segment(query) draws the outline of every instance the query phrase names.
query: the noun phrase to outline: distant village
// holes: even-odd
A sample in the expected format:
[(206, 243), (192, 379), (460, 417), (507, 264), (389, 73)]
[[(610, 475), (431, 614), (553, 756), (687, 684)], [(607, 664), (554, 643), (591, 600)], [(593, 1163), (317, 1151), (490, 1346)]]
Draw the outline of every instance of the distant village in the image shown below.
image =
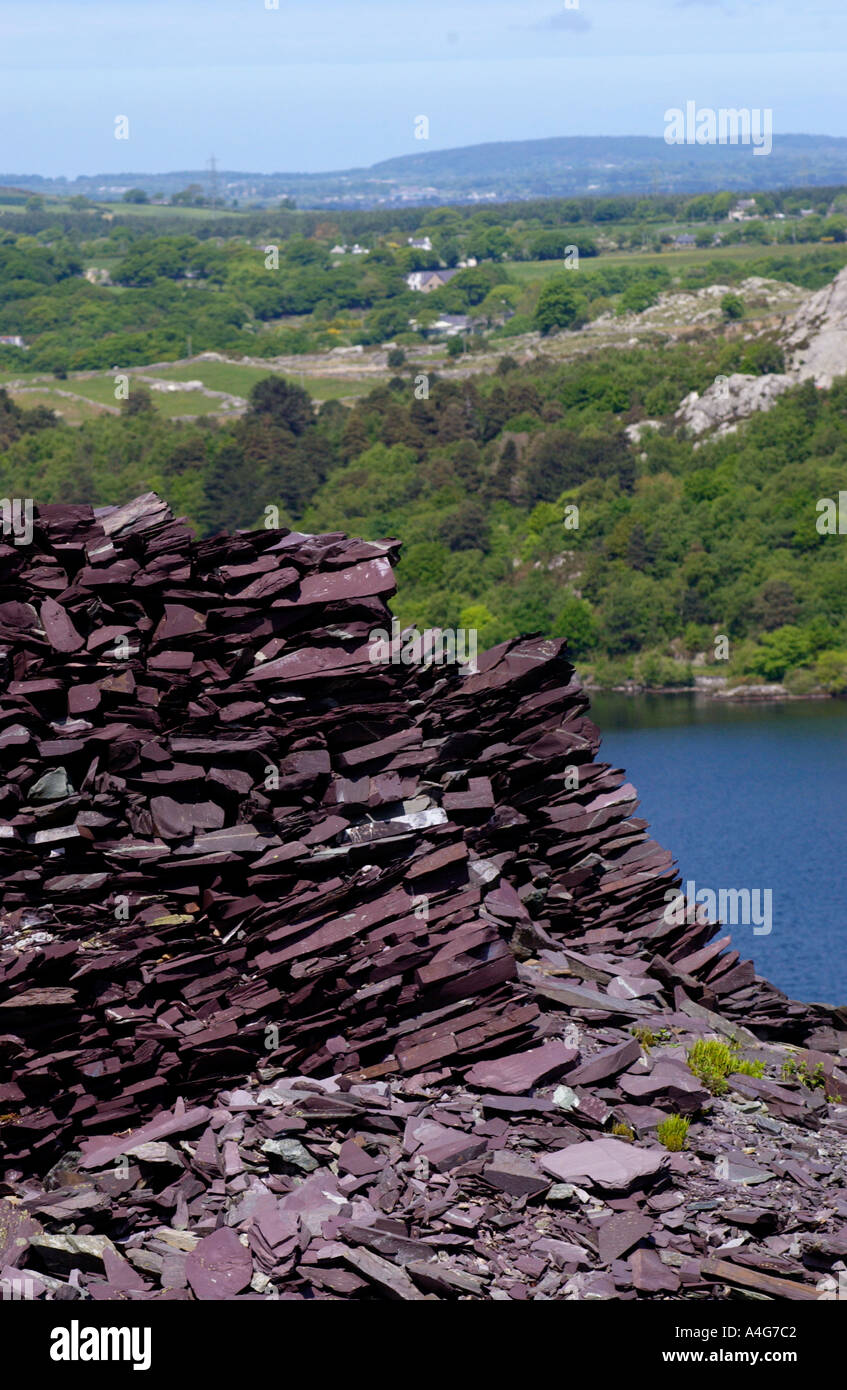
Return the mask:
[[(776, 243), (794, 239), (801, 220), (830, 216), (832, 223), (845, 223), (847, 195), (827, 199), (827, 207), (799, 206), (799, 197), (788, 203), (786, 211), (775, 209), (773, 195), (765, 194), (733, 197), (725, 192), (720, 210), (702, 213), (683, 207), (676, 212), (676, 227), (644, 223), (644, 234), (650, 236), (653, 254), (706, 250), (738, 241), (737, 224), (759, 224), (741, 238)], [(419, 229), (418, 233), (384, 243), (395, 253), (415, 253), (405, 259), (403, 279), (408, 291), (425, 297), (445, 287), (463, 271), (492, 259), (492, 253), (480, 248), (479, 236), (472, 255), (466, 247), (460, 257), (445, 264), (438, 237)], [(615, 220), (602, 221), (591, 206), (584, 224), (590, 242), (597, 244), (591, 255), (619, 249), (646, 250), (638, 218), (622, 218), (623, 240), (615, 236)], [(430, 313), (408, 319), (410, 330), (449, 339), (486, 327), (485, 319), (470, 313), (442, 313), (436, 318)], [(102, 191), (112, 194), (122, 193), (124, 203), (187, 207), (195, 205), (216, 206), (198, 183), (172, 195), (108, 186)], [(367, 241), (337, 241), (328, 249), (332, 267), (340, 267), (349, 258), (368, 257), (375, 247)], [(7, 314), (4, 326), (11, 331), (0, 335), (0, 348), (28, 351), (30, 346)], [(86, 281), (99, 288), (112, 287), (114, 279), (103, 265), (88, 265), (82, 272)], [(12, 202), (45, 206), (41, 196), (10, 188), (4, 191)], [(811, 240), (845, 240), (845, 229), (824, 225)], [(531, 246), (516, 257), (505, 250), (493, 254), (493, 260), (534, 259)], [(188, 266), (181, 277), (199, 287), (203, 284), (200, 270)], [(497, 326), (514, 316), (515, 312), (504, 302), (498, 309)], [(789, 225), (784, 233), (765, 233), (766, 222)], [(0, 217), (11, 231), (11, 211), (0, 206)], [(102, 209), (101, 217), (113, 223), (118, 211)], [(276, 249), (262, 239), (255, 243), (264, 253)], [(557, 259), (549, 250), (536, 252), (541, 259)], [(557, 228), (545, 228), (539, 235), (555, 235)], [(84, 196), (71, 201), (93, 207)], [(693, 230), (677, 230), (686, 219)]]

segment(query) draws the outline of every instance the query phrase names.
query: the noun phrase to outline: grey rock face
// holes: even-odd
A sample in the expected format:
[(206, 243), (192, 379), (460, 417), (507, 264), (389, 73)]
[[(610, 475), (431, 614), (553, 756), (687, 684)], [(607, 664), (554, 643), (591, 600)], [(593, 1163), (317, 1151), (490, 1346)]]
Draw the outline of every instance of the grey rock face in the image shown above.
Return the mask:
[(827, 390), (836, 377), (847, 373), (847, 267), (828, 285), (808, 297), (784, 322), (778, 338), (786, 356), (786, 373), (755, 376), (738, 373), (718, 378), (704, 393), (691, 392), (681, 403), (674, 418), (697, 435), (713, 430), (720, 434), (734, 432), (739, 421), (760, 410), (768, 410), (783, 392), (806, 380), (813, 380), (817, 386)]
[(786, 374), (773, 374), (758, 376), (735, 373), (711, 385), (702, 395), (695, 391), (684, 398), (675, 416), (678, 423), (686, 425), (696, 436), (715, 429), (720, 435), (737, 431), (738, 421), (762, 410), (769, 409), (778, 396), (795, 384), (794, 376)]

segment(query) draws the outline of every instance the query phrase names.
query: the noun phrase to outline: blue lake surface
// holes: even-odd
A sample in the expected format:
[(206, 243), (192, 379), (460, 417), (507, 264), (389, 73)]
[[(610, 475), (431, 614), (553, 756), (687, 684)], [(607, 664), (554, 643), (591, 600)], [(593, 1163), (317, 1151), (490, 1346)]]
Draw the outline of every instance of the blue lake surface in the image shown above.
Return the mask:
[(649, 821), (654, 838), (675, 856), (683, 881), (693, 880), (698, 888), (772, 890), (773, 927), (770, 935), (754, 934), (752, 924), (732, 927), (733, 944), (761, 973), (795, 999), (847, 1004), (847, 701), (794, 702), (775, 705), (732, 705), (694, 695), (593, 695), (591, 716), (603, 735), (600, 758), (624, 769), (641, 797), (639, 814)]

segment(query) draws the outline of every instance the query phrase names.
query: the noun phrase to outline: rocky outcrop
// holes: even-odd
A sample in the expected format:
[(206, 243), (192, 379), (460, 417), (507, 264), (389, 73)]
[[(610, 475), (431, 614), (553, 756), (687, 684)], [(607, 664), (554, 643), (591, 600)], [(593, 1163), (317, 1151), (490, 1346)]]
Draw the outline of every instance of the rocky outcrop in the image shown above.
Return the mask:
[(796, 381), (811, 379), (820, 387), (829, 388), (835, 378), (847, 373), (847, 267), (831, 283), (814, 294), (788, 319), (780, 337), (791, 377)]
[(694, 391), (684, 398), (675, 417), (678, 423), (684, 425), (697, 436), (711, 430), (721, 434), (736, 432), (740, 421), (759, 411), (769, 409), (775, 400), (795, 383), (794, 377), (784, 374), (774, 374), (755, 376), (736, 373), (720, 378), (702, 394)]
[(810, 296), (782, 325), (777, 339), (785, 352), (786, 373), (759, 376), (737, 374), (719, 378), (703, 393), (692, 392), (682, 402), (675, 416), (676, 422), (697, 435), (713, 430), (720, 434), (735, 431), (740, 421), (761, 410), (768, 410), (782, 393), (805, 380), (811, 380), (821, 388), (829, 388), (835, 378), (847, 373), (847, 271), (846, 267), (831, 283)]

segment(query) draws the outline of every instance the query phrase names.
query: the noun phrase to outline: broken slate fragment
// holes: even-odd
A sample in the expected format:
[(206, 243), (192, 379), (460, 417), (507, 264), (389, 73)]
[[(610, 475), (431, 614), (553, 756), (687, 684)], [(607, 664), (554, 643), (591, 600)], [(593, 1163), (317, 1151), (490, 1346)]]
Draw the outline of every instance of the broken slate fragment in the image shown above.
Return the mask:
[(489, 1161), (483, 1170), (483, 1178), (493, 1186), (513, 1196), (536, 1195), (550, 1186), (550, 1179), (544, 1176), (532, 1160), (508, 1150), (500, 1150), (492, 1153)]
[(233, 1228), (222, 1227), (200, 1241), (186, 1258), (185, 1271), (188, 1282), (197, 1297), (206, 1300), (222, 1300), (234, 1297), (249, 1285), (252, 1277), (252, 1259), (249, 1251), (241, 1242)]
[(637, 1039), (632, 1040), (601, 1051), (569, 1072), (566, 1077), (569, 1086), (594, 1084), (612, 1077), (625, 1070), (641, 1057), (641, 1046)]
[(552, 1039), (540, 1047), (516, 1054), (477, 1064), (466, 1073), (465, 1079), (467, 1083), (480, 1089), (511, 1095), (522, 1094), (547, 1081), (557, 1079), (578, 1054), (575, 1049)]
[(611, 1137), (607, 1137), (571, 1145), (555, 1153), (543, 1155), (539, 1160), (542, 1170), (561, 1180), (585, 1178), (603, 1187), (625, 1189), (640, 1179), (654, 1175), (662, 1168), (666, 1155), (664, 1149), (644, 1149)]
[(642, 1240), (651, 1234), (654, 1224), (651, 1218), (635, 1212), (619, 1212), (606, 1219), (598, 1228), (598, 1246), (600, 1259), (603, 1264), (610, 1264), (624, 1255)]

